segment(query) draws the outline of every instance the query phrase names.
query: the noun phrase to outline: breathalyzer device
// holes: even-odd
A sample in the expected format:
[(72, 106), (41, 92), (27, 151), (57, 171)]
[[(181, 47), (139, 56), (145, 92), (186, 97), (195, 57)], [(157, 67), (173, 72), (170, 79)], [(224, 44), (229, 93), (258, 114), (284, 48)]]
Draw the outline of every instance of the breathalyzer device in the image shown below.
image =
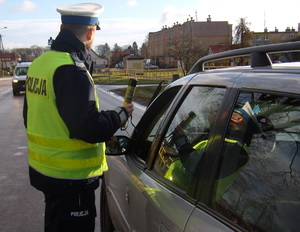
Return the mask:
[(130, 78), (128, 84), (124, 98), (123, 106), (128, 104), (132, 103), (132, 100), (135, 93), (136, 89), (137, 80), (133, 78)]
[[(128, 86), (125, 93), (123, 105), (124, 106), (128, 104), (132, 103), (132, 100), (135, 93), (136, 89), (137, 80), (133, 78), (130, 78), (128, 84)], [(126, 127), (125, 124), (121, 127), (124, 128)]]

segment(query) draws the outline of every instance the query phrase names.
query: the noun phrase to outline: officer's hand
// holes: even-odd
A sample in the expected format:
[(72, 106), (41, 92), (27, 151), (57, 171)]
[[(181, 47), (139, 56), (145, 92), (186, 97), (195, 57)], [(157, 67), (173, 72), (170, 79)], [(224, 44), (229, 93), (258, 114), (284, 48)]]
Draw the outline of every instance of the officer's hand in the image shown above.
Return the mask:
[(129, 118), (132, 114), (134, 110), (134, 106), (131, 102), (130, 104), (128, 104), (122, 107), (127, 111), (128, 114), (128, 116)]

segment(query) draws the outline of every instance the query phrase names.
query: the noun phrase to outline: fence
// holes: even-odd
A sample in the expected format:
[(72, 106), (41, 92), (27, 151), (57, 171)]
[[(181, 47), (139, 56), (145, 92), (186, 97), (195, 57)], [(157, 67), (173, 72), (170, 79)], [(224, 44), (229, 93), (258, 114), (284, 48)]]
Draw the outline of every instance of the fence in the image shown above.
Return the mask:
[(179, 69), (158, 69), (152, 70), (132, 69), (94, 69), (93, 75), (95, 75), (99, 77), (116, 76), (120, 77), (124, 76), (125, 77), (131, 77), (141, 79), (158, 79), (173, 80), (174, 78), (178, 78), (183, 76), (183, 72)]
[(0, 70), (0, 77), (2, 77), (11, 76), (11, 75), (8, 71)]

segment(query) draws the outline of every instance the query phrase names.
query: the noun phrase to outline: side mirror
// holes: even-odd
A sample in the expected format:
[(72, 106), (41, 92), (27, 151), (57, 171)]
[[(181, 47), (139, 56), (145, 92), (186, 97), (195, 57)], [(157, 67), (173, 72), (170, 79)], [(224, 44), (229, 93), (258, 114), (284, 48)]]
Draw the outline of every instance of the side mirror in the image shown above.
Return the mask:
[(106, 155), (111, 156), (113, 156), (124, 155), (126, 151), (130, 140), (128, 137), (124, 136), (112, 136), (106, 143)]

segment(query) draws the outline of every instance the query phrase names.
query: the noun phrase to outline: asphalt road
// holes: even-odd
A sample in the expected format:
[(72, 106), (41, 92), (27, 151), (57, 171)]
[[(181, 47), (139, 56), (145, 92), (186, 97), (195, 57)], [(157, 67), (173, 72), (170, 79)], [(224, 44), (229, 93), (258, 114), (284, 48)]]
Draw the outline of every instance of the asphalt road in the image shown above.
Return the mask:
[[(27, 142), (25, 130), (23, 123), (22, 111), (23, 107), (24, 95), (14, 97), (12, 93), (11, 82), (11, 78), (0, 78), (0, 146), (1, 150), (0, 175), (0, 210), (1, 214), (0, 219), (0, 232), (39, 232), (43, 231), (44, 207), (44, 199), (43, 194), (35, 189), (30, 185), (28, 175), (27, 152)], [(109, 89), (117, 87), (111, 86), (97, 86), (97, 90), (100, 98), (100, 106), (101, 110), (112, 109), (122, 104), (123, 99), (109, 92)], [(133, 124), (136, 125), (139, 119), (144, 112), (144, 108), (136, 104), (133, 119)], [(99, 213), (100, 188), (98, 188), (96, 194), (96, 198), (98, 214), (96, 221), (96, 231), (100, 232)], [(133, 127), (129, 125), (127, 131), (119, 131), (115, 134), (131, 134)]]

